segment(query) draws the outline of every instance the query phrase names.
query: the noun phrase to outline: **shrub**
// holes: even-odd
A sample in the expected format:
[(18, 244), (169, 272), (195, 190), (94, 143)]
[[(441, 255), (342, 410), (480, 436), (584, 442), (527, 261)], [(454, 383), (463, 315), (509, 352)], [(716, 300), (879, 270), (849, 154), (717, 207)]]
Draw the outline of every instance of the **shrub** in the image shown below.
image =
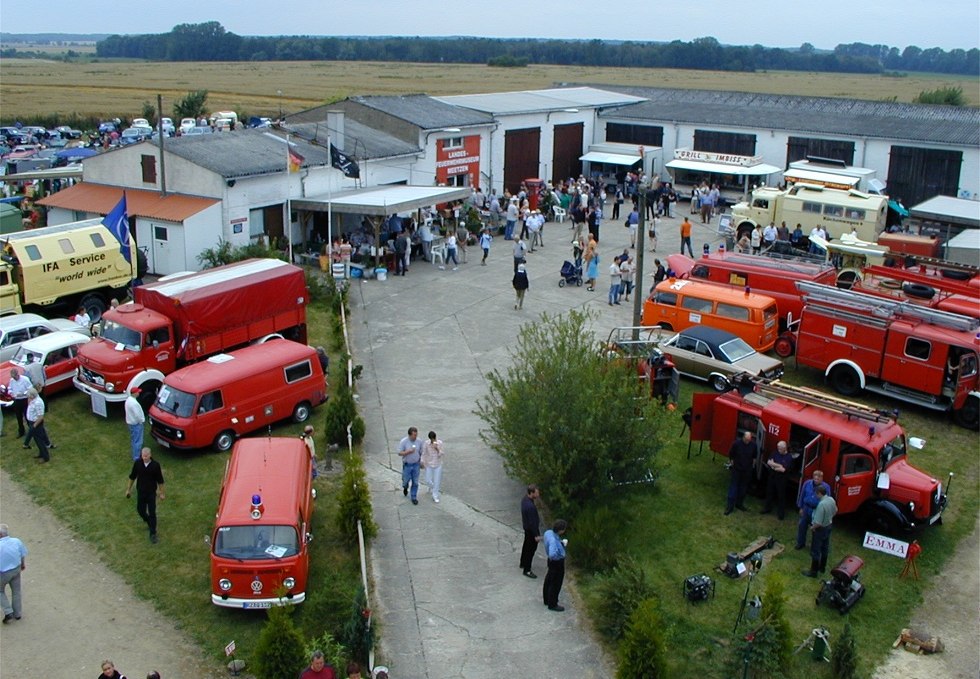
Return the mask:
[(945, 86), (934, 90), (922, 91), (913, 99), (913, 103), (922, 104), (936, 104), (943, 105), (962, 106), (966, 105), (962, 87)]
[(288, 606), (275, 606), (269, 609), (267, 621), (260, 634), (253, 657), (253, 663), (256, 676), (262, 679), (294, 679), (303, 668), (308, 657), (304, 655), (305, 647), (302, 637), (292, 621), (290, 616), (292, 612)]
[(786, 612), (786, 604), (785, 581), (783, 575), (774, 571), (768, 574), (764, 592), (762, 596), (762, 615), (774, 633), (772, 651), (781, 665), (785, 666), (792, 658), (793, 650), (792, 630)]
[(620, 644), (620, 658), (619, 667), (616, 675), (617, 679), (660, 679), (666, 676), (665, 635), (661, 618), (657, 611), (655, 599), (649, 598), (640, 603), (630, 616), (623, 640)]
[(850, 622), (846, 620), (840, 639), (832, 646), (831, 663), (832, 674), (837, 679), (855, 679), (858, 675), (857, 670), (858, 657), (854, 635)]
[[(593, 572), (599, 572), (609, 570), (615, 566), (618, 556), (623, 553), (623, 547), (628, 530), (621, 526), (622, 517), (626, 514), (604, 503), (596, 503), (590, 505), (574, 518), (574, 560), (576, 565)], [(617, 526), (617, 530), (610, 530), (610, 526)]]
[(598, 630), (602, 635), (611, 640), (617, 640), (622, 638), (631, 615), (641, 602), (651, 597), (654, 593), (645, 573), (636, 560), (627, 556), (608, 573), (599, 577), (592, 595), (593, 599), (591, 607), (592, 616)]
[(358, 545), (357, 521), (360, 520), (366, 541), (377, 534), (377, 527), (373, 520), (373, 515), (369, 492), (364, 470), (360, 458), (355, 455), (349, 455), (346, 459), (342, 484), (337, 500), (337, 527), (342, 537), (351, 545)]
[(360, 442), (363, 438), (365, 431), (365, 425), (363, 419), (359, 416), (351, 389), (347, 384), (346, 376), (342, 376), (336, 383), (325, 410), (324, 434), (328, 444), (332, 443), (343, 446), (347, 445), (347, 425), (351, 424), (351, 436), (354, 443)]
[(306, 646), (306, 658), (311, 658), (314, 651), (319, 650), (324, 654), (326, 662), (334, 667), (336, 676), (341, 676), (346, 664), (346, 659), (349, 655), (347, 649), (328, 632), (325, 632), (318, 637), (309, 640)]
[(351, 605), (349, 618), (341, 633), (341, 640), (353, 659), (363, 665), (367, 665), (369, 652), (373, 645), (374, 639), (374, 629), (369, 624), (370, 611), (367, 607), (366, 598), (363, 587), (360, 587)]

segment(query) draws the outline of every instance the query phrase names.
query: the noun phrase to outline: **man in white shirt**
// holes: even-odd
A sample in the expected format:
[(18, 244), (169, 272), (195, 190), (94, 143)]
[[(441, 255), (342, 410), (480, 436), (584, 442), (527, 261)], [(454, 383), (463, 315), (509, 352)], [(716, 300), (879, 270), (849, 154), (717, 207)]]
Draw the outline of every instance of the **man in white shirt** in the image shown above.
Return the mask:
[(821, 254), (825, 251), (820, 247), (814, 242), (814, 237), (822, 239), (825, 241), (828, 240), (828, 235), (821, 225), (817, 224), (811, 231), (809, 235), (810, 241), (810, 245), (809, 252), (812, 254)]
[(763, 231), (763, 243), (765, 247), (770, 248), (773, 246), (777, 238), (777, 230), (773, 222), (770, 222)]
[(32, 386), (30, 379), (21, 373), (20, 369), (15, 367), (11, 369), (10, 376), (10, 380), (7, 387), (8, 394), (13, 400), (12, 408), (18, 423), (18, 437), (23, 437), (25, 433), (24, 419), (28, 401), (28, 391)]
[(140, 387), (133, 387), (129, 392), (124, 404), (126, 423), (129, 429), (130, 435), (132, 459), (134, 462), (140, 458), (143, 443), (145, 416), (142, 407), (136, 397), (141, 393)]

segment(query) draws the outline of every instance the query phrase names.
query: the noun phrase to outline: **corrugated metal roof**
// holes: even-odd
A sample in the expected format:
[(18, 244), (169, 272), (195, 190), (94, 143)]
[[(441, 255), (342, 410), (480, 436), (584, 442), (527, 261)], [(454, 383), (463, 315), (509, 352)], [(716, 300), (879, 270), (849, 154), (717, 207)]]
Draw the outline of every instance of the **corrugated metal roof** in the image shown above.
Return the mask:
[[(352, 101), (395, 117), (417, 126), (423, 130), (431, 130), (449, 127), (458, 127), (494, 123), (493, 117), (483, 112), (459, 106), (455, 106), (425, 94), (413, 94), (401, 96), (356, 96), (348, 98)], [(346, 121), (352, 120), (348, 115)]]
[(641, 96), (625, 94), (621, 91), (611, 91), (588, 87), (571, 87), (537, 90), (482, 94), (458, 95), (435, 98), (448, 104), (469, 108), (495, 115), (506, 115), (561, 110), (569, 108), (594, 108), (638, 103), (645, 99)]
[[(169, 193), (164, 197), (160, 192), (136, 189), (125, 189), (128, 215), (162, 220), (175, 223), (179, 223), (209, 207), (221, 201), (215, 199)], [(106, 215), (118, 204), (123, 194), (123, 188), (87, 182), (82, 182), (37, 201), (42, 205), (49, 207), (56, 207), (76, 211)]]
[(649, 101), (601, 112), (599, 117), (740, 127), (755, 129), (773, 129), (834, 135), (892, 139), (905, 141), (965, 145), (980, 145), (980, 108), (913, 104), (824, 97), (814, 97), (671, 88), (651, 88), (608, 86), (617, 91), (643, 97)]
[[(283, 172), (287, 162), (287, 153), (284, 134), (267, 129), (254, 129), (174, 138), (166, 141), (165, 146), (166, 151), (228, 179)], [(302, 167), (329, 165), (330, 161), (328, 149), (311, 144), (302, 139), (292, 138), (291, 142), (295, 151), (304, 157)]]
[[(379, 130), (367, 126), (353, 119), (349, 116), (345, 116), (344, 125), (344, 143), (342, 151), (356, 160), (386, 158), (422, 152), (419, 147)], [(302, 139), (314, 141), (324, 149), (326, 148), (328, 134), (333, 134), (328, 127), (326, 121), (321, 122), (289, 123), (288, 129)]]

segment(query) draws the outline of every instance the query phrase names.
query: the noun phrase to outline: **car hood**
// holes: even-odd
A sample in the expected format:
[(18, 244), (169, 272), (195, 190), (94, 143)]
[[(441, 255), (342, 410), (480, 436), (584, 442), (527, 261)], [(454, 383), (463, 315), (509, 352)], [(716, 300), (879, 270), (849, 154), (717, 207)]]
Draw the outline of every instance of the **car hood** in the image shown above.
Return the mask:
[(79, 348), (79, 363), (90, 370), (103, 371), (114, 368), (118, 369), (124, 367), (133, 360), (134, 352), (128, 349), (116, 350), (115, 344), (100, 338), (97, 338)]
[(733, 364), (740, 370), (755, 375), (763, 374), (767, 375), (772, 371), (782, 373), (783, 369), (783, 362), (780, 360), (761, 353), (756, 353), (747, 356)]

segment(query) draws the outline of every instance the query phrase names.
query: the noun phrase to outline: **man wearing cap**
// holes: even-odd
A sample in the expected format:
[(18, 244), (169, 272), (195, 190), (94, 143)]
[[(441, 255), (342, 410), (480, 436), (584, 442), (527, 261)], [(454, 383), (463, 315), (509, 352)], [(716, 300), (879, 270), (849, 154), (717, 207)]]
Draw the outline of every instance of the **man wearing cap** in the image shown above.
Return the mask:
[(141, 393), (140, 387), (132, 387), (125, 401), (125, 419), (130, 432), (131, 450), (132, 459), (134, 462), (140, 458), (141, 451), (143, 443), (145, 416), (142, 407), (136, 397)]

